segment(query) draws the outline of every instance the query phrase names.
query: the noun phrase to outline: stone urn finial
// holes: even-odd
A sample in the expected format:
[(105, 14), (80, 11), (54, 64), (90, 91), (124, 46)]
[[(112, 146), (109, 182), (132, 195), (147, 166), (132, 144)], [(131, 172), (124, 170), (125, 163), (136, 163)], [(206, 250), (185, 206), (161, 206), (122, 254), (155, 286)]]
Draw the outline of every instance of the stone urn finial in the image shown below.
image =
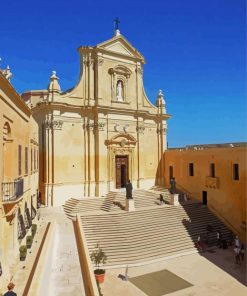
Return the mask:
[(59, 78), (56, 75), (56, 71), (52, 71), (52, 74), (50, 78), (50, 82), (48, 86), (49, 93), (50, 92), (61, 92), (61, 89), (59, 84), (58, 81)]

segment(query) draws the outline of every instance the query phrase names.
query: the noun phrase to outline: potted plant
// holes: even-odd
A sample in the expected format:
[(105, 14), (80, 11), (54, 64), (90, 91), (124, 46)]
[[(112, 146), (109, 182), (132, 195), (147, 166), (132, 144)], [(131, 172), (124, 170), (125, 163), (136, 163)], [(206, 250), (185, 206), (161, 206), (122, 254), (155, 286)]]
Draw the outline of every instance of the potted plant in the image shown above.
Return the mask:
[(36, 233), (37, 229), (37, 224), (32, 224), (31, 233), (32, 231), (32, 237), (34, 237)]
[(31, 248), (33, 241), (33, 237), (29, 235), (29, 236), (26, 237), (26, 244), (27, 248)]
[(90, 257), (93, 263), (95, 264), (96, 268), (94, 271), (95, 276), (98, 283), (102, 283), (104, 282), (105, 274), (105, 269), (99, 267), (107, 262), (107, 257), (104, 251), (100, 248), (99, 244), (97, 244), (94, 251), (91, 253)]
[(21, 245), (19, 249), (20, 255), (20, 260), (23, 261), (25, 260), (27, 252), (27, 246), (25, 245)]

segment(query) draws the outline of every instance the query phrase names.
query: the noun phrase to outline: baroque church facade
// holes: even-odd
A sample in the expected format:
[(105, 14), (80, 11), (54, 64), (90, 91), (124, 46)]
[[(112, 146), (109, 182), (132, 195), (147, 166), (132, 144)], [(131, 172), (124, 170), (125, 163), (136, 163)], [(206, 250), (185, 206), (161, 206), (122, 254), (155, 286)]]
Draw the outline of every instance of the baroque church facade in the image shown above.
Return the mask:
[(70, 197), (101, 196), (111, 190), (124, 188), (129, 178), (135, 188), (149, 188), (155, 185), (162, 185), (164, 179), (163, 154), (167, 147), (166, 133), (167, 129), (167, 119), (171, 118), (167, 113), (162, 91), (159, 91), (155, 106), (150, 102), (145, 93), (143, 82), (143, 66), (146, 59), (117, 30), (112, 38), (93, 47), (87, 46), (78, 47), (80, 58), (80, 75), (77, 86), (62, 93), (55, 70), (50, 78), (50, 82), (47, 90), (37, 90), (24, 93), (22, 97), (31, 109), (39, 127), (40, 159), (40, 187), (42, 203), (53, 206), (62, 205)]

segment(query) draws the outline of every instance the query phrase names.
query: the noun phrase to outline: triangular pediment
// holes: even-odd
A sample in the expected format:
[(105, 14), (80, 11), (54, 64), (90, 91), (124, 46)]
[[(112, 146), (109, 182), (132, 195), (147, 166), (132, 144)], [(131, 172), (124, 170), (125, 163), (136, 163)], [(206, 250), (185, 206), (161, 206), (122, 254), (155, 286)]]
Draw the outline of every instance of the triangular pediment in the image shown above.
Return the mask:
[(109, 45), (104, 48), (107, 50), (108, 50), (119, 53), (131, 56), (133, 56), (133, 55), (121, 42), (117, 41), (118, 42)]
[(106, 41), (97, 45), (97, 48), (104, 49), (111, 52), (118, 53), (122, 55), (130, 56), (131, 57), (135, 57), (144, 60), (144, 58), (127, 40), (121, 35), (117, 35), (119, 36), (115, 36), (109, 40)]

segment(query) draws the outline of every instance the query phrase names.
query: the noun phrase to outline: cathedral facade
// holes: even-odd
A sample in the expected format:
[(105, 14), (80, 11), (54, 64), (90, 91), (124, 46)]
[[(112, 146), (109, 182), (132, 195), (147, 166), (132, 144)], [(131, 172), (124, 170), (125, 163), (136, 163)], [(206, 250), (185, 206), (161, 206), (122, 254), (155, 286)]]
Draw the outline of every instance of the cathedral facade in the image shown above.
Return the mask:
[(61, 92), (56, 72), (53, 73), (47, 90), (25, 92), (22, 97), (32, 110), (33, 114), (39, 125), (40, 159), (40, 187), (42, 202), (48, 205), (59, 206), (72, 197), (95, 196), (101, 196), (111, 190), (124, 188), (128, 178), (135, 188), (149, 188), (155, 185), (162, 185), (164, 177), (163, 154), (167, 147), (166, 142), (167, 120), (171, 116), (166, 113), (165, 102), (161, 91), (159, 91), (155, 107), (150, 101), (145, 94), (143, 82), (143, 66), (145, 62), (144, 58), (116, 29), (114, 37), (93, 47), (83, 46), (78, 48), (80, 59), (80, 76), (77, 85), (73, 88), (65, 92)]

